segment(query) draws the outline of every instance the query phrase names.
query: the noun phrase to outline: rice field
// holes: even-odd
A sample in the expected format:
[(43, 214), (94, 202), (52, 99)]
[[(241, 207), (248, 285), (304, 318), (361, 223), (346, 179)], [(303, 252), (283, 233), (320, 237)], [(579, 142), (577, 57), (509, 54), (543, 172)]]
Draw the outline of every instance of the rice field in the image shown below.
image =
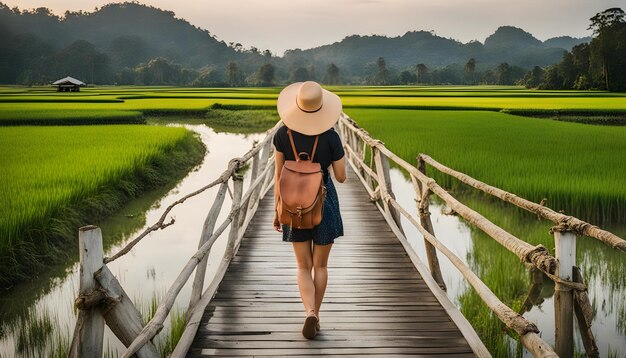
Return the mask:
[[(516, 256), (479, 229), (471, 228), (471, 241), (472, 249), (468, 252), (467, 260), (470, 267), (505, 304), (532, 321), (537, 322), (545, 338), (550, 339), (554, 328), (550, 311), (553, 304), (554, 285), (552, 281), (534, 270), (527, 268)], [(595, 333), (601, 353), (610, 351), (610, 339), (622, 339), (626, 334), (626, 325), (622, 323), (626, 314), (626, 277), (622, 274), (626, 268), (626, 261), (623, 253), (609, 248), (597, 240), (581, 236), (577, 241), (577, 266), (581, 268), (583, 276), (589, 285), (588, 294), (592, 303), (594, 312), (593, 324), (594, 332), (605, 332), (606, 336)], [(469, 192), (455, 194), (457, 198), (505, 230), (533, 245), (542, 244), (554, 254), (554, 241), (549, 232), (552, 222), (537, 219), (534, 215), (521, 211), (507, 203), (491, 200), (476, 189)], [(463, 314), (471, 323), (494, 357), (522, 356), (522, 345), (515, 337), (481, 300), (475, 290), (467, 288), (457, 299)], [(605, 227), (621, 237), (626, 236), (626, 226), (610, 224)], [(577, 356), (584, 356), (584, 348), (577, 333), (575, 333), (575, 344)], [(618, 323), (614, 326), (610, 323), (614, 321)]]
[[(426, 153), (438, 161), (487, 183), (537, 202), (547, 197), (547, 205), (556, 210), (562, 210), (598, 223), (614, 220), (626, 221), (626, 213), (626, 126), (597, 126), (507, 115), (502, 113), (475, 111), (424, 111), (377, 109), (346, 109), (346, 113), (352, 117), (374, 137), (382, 140), (388, 148), (410, 163), (416, 163), (416, 156), (420, 153)], [(455, 189), (454, 183), (449, 177), (433, 171), (434, 178), (447, 187)]]
[[(418, 153), (425, 153), (445, 164), (483, 181), (537, 202), (546, 197), (548, 206), (603, 226), (617, 225), (617, 235), (622, 235), (626, 216), (626, 94), (571, 91), (538, 91), (498, 86), (342, 87), (328, 87), (340, 96), (346, 113), (393, 151), (412, 164)], [(7, 154), (0, 158), (0, 174), (0, 200), (17, 210), (0, 209), (0, 258), (3, 263), (15, 258), (16, 252), (33, 255), (32, 246), (42, 240), (42, 223), (57, 215), (76, 215), (70, 210), (57, 209), (79, 206), (89, 211), (100, 211), (93, 203), (120, 200), (112, 192), (134, 195), (140, 190), (133, 184), (154, 175), (156, 170), (139, 170), (149, 163), (160, 170), (165, 166), (157, 164), (174, 148), (182, 145), (190, 153), (189, 134), (183, 130), (153, 126), (103, 126), (51, 127), (0, 127), (0, 149)], [(276, 99), (281, 88), (225, 88), (113, 87), (86, 88), (78, 93), (57, 93), (48, 88), (0, 87), (0, 125), (111, 123), (141, 121), (159, 124), (153, 117), (175, 115), (182, 121), (206, 123), (217, 131), (258, 132), (273, 126), (278, 119), (275, 109)], [(471, 267), (506, 304), (521, 311), (529, 294), (529, 273), (519, 260), (482, 233), (472, 231), (472, 249), (467, 258)], [(579, 240), (579, 260), (589, 282), (600, 282), (590, 294), (600, 300), (608, 298), (609, 304), (594, 308), (600, 320), (615, 315), (611, 310), (617, 310), (618, 317), (626, 317), (621, 294), (624, 289), (624, 260), (595, 241)], [(547, 232), (549, 225), (529, 216), (517, 216), (517, 209), (504, 209), (481, 196), (475, 196), (454, 180), (429, 170), (435, 179), (488, 218), (526, 241), (553, 249), (553, 243)], [(502, 325), (482, 303), (473, 290), (468, 289), (457, 298), (462, 310), (495, 356), (521, 355), (521, 347), (505, 333)], [(550, 300), (554, 288), (545, 283), (539, 300)], [(68, 231), (68, 227), (52, 220), (54, 232)], [(615, 329), (623, 337), (626, 327), (623, 323)], [(97, 190), (105, 201), (91, 195)], [(245, 111), (232, 111), (228, 109), (254, 109)], [(0, 278), (5, 276), (0, 266)]]
[(96, 218), (101, 217), (150, 186), (162, 185), (175, 171), (185, 171), (202, 158), (203, 147), (190, 132), (183, 128), (129, 125), (109, 125), (105, 126), (0, 127), (0, 150), (3, 154), (0, 158), (0, 181), (2, 185), (0, 192), (0, 260), (0, 283), (5, 283), (17, 274), (23, 274), (33, 264), (41, 261), (41, 256), (51, 255), (53, 249), (58, 249), (67, 236), (73, 237), (78, 226), (85, 225), (84, 217)]
[[(595, 112), (616, 111), (622, 116), (626, 114), (626, 94), (588, 91), (548, 91), (528, 90), (518, 87), (477, 86), (473, 87), (454, 86), (386, 87), (357, 86), (353, 87), (337, 86), (326, 87), (340, 96), (345, 108), (380, 108), (482, 110), (496, 111), (505, 110), (591, 110)], [(0, 119), (3, 111), (58, 111), (73, 110), (110, 111), (114, 110), (165, 113), (177, 110), (198, 111), (205, 110), (216, 104), (228, 106), (249, 106), (259, 108), (275, 109), (276, 99), (281, 88), (190, 88), (168, 87), (109, 87), (85, 88), (81, 92), (59, 94), (50, 88), (42, 87), (25, 88), (15, 87), (0, 87)]]
[(142, 112), (136, 111), (112, 110), (91, 110), (83, 109), (77, 110), (73, 109), (63, 110), (37, 110), (30, 108), (22, 109), (11, 109), (0, 111), (0, 126), (33, 125), (74, 125), (97, 124), (139, 124), (144, 123)]

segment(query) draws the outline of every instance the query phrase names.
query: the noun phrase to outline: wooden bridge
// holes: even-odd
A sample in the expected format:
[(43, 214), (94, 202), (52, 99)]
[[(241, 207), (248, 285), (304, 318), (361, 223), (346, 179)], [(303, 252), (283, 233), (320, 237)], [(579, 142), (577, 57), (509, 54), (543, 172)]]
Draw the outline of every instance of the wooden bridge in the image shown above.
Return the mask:
[[(458, 357), (474, 356), (472, 348), (446, 310), (431, 291), (381, 214), (373, 203), (369, 203), (369, 196), (354, 173), (350, 172), (345, 183), (337, 185), (346, 236), (336, 239), (329, 261), (329, 280), (320, 314), (321, 329), (315, 340), (304, 339), (300, 332), (305, 315), (305, 309), (300, 299), (296, 278), (296, 265), (292, 245), (283, 242), (271, 226), (273, 211), (273, 195), (266, 195), (246, 232), (237, 254), (233, 259), (215, 296), (206, 310), (202, 322), (188, 355), (194, 357), (209, 355), (230, 356), (343, 355), (361, 356), (365, 354), (377, 354), (387, 356), (397, 354), (444, 355)], [(484, 350), (478, 337), (450, 302), (446, 300), (446, 306), (464, 329), (477, 350)]]
[[(284, 243), (272, 228), (273, 196), (265, 194), (273, 187), (273, 161), (271, 139), (278, 125), (268, 132), (268, 136), (242, 157), (233, 159), (219, 178), (200, 189), (183, 197), (166, 209), (159, 220), (111, 258), (103, 258), (101, 230), (92, 226), (81, 228), (79, 235), (81, 258), (80, 292), (76, 301), (79, 313), (70, 352), (71, 357), (102, 356), (102, 340), (105, 322), (127, 348), (122, 357), (157, 357), (158, 353), (151, 340), (160, 330), (184, 284), (194, 275), (185, 331), (171, 356), (264, 356), (361, 355), (455, 357), (471, 356), (490, 357), (489, 353), (469, 323), (447, 297), (437, 257), (437, 250), (451, 261), (504, 324), (517, 333), (523, 346), (536, 357), (572, 357), (574, 308), (587, 354), (593, 357), (599, 354), (590, 328), (591, 310), (583, 281), (575, 267), (576, 234), (593, 237), (626, 253), (626, 241), (609, 232), (485, 184), (445, 166), (425, 155), (419, 155), (416, 167), (398, 157), (343, 114), (337, 126), (345, 147), (350, 168), (346, 182), (336, 186), (340, 200), (345, 236), (339, 238), (331, 251), (328, 286), (320, 314), (321, 330), (315, 340), (307, 340), (299, 334), (305, 313), (297, 288), (295, 258), (290, 244)], [(430, 194), (435, 194), (460, 216), (483, 231), (519, 257), (521, 261), (533, 266), (555, 281), (556, 343), (554, 349), (542, 339), (536, 326), (501, 302), (477, 276), (452, 252), (437, 240), (430, 221), (428, 206)], [(152, 319), (146, 324), (106, 264), (125, 254), (150, 232), (174, 224), (166, 218), (173, 208), (193, 196), (219, 185), (219, 189), (205, 221), (198, 249), (167, 292)], [(426, 164), (489, 194), (555, 222), (556, 258), (541, 245), (533, 246), (517, 238), (459, 202), (424, 173)], [(390, 159), (410, 174), (416, 192), (418, 219), (396, 202), (389, 176)], [(216, 275), (207, 288), (203, 289), (208, 254), (213, 243), (229, 227), (227, 246)], [(402, 228), (403, 224), (414, 225), (424, 238), (428, 263), (424, 264), (410, 246)], [(228, 217), (216, 229), (216, 223), (227, 193), (233, 198)], [(250, 163), (249, 183), (245, 191), (241, 170)]]

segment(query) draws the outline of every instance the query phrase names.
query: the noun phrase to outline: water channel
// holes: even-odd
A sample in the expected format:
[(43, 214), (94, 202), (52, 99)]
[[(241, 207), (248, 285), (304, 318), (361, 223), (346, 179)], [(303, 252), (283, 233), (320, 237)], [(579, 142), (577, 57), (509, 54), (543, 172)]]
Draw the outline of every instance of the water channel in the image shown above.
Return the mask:
[[(57, 347), (68, 347), (77, 314), (72, 304), (78, 287), (78, 253), (70, 255), (69, 263), (54, 268), (37, 278), (0, 294), (0, 357), (58, 356), (63, 354)], [(518, 259), (480, 231), (469, 226), (457, 216), (444, 214), (444, 205), (432, 198), (431, 215), (436, 235), (442, 241), (474, 270), (503, 301), (514, 301), (513, 307), (538, 326), (544, 339), (554, 344), (553, 284), (541, 275), (539, 294), (529, 297), (532, 273)], [(169, 287), (191, 255), (196, 251), (202, 225), (216, 191), (217, 186), (177, 207), (171, 214), (177, 220), (175, 225), (149, 235), (128, 254), (108, 265), (135, 303), (146, 315)], [(135, 236), (157, 220), (163, 209), (181, 196), (200, 188), (222, 172), (231, 158), (244, 154), (263, 134), (247, 134), (217, 133), (209, 127), (199, 124), (184, 126), (198, 133), (208, 149), (203, 162), (172, 188), (165, 188), (144, 195), (107, 220), (96, 224), (102, 228), (105, 242), (105, 256), (115, 253)], [(578, 263), (589, 286), (589, 294), (594, 311), (593, 329), (602, 356), (626, 356), (626, 256), (593, 239), (583, 237), (578, 240)], [(533, 244), (542, 243), (553, 251), (554, 244), (548, 232), (550, 223), (472, 192), (455, 193), (458, 198), (513, 234)], [(493, 318), (455, 268), (440, 253), (439, 257), (449, 296), (475, 327), (495, 327), (494, 337), (500, 337), (505, 348), (517, 355), (530, 356), (515, 341), (502, 333), (497, 320)], [(416, 216), (416, 202), (411, 182), (397, 169), (392, 168), (391, 173), (394, 191), (401, 205)], [(210, 254), (206, 282), (210, 281), (224, 252), (225, 242), (225, 234), (215, 244)], [(418, 232), (405, 220), (403, 226), (412, 246), (425, 263), (424, 244)], [(107, 356), (117, 357), (125, 348), (107, 328), (104, 346)], [(187, 307), (191, 284), (183, 289), (172, 312), (179, 315)], [(602, 226), (622, 237), (626, 237), (626, 225), (609, 223)], [(169, 320), (155, 342), (159, 345), (165, 345), (169, 331)], [(585, 352), (576, 332), (576, 351)], [(225, 207), (231, 206), (227, 195)]]

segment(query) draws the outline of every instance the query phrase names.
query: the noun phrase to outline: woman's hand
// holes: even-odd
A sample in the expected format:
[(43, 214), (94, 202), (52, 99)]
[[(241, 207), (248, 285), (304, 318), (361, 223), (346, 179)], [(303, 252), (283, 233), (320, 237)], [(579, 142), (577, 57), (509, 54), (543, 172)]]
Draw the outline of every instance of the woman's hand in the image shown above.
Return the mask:
[(275, 152), (275, 164), (274, 187), (274, 202), (275, 207), (273, 223), (273, 228), (278, 232), (282, 232), (282, 227), (278, 219), (278, 214), (276, 206), (279, 200), (279, 191), (278, 186), (280, 178), (281, 171), (284, 163), (284, 157), (283, 153), (275, 149), (274, 154)]
[(282, 232), (282, 228), (281, 223), (280, 225), (278, 218), (276, 210), (274, 213), (273, 224), (273, 226), (274, 230), (278, 232)]

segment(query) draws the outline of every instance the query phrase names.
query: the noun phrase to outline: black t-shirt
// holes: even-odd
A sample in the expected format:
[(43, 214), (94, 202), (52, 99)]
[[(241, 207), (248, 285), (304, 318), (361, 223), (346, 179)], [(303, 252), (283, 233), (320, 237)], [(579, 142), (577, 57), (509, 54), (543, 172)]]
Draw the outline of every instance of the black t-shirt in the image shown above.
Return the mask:
[[(332, 162), (341, 159), (345, 153), (338, 133), (332, 128), (320, 134), (316, 151), (313, 162), (320, 163), (321, 167), (324, 172), (324, 178), (328, 177), (328, 168)], [(292, 150), (286, 126), (282, 125), (277, 131), (273, 139), (273, 143), (276, 149), (284, 154), (285, 160), (296, 160)], [(311, 154), (316, 136), (308, 136), (292, 130), (292, 134), (297, 153), (304, 152)]]

